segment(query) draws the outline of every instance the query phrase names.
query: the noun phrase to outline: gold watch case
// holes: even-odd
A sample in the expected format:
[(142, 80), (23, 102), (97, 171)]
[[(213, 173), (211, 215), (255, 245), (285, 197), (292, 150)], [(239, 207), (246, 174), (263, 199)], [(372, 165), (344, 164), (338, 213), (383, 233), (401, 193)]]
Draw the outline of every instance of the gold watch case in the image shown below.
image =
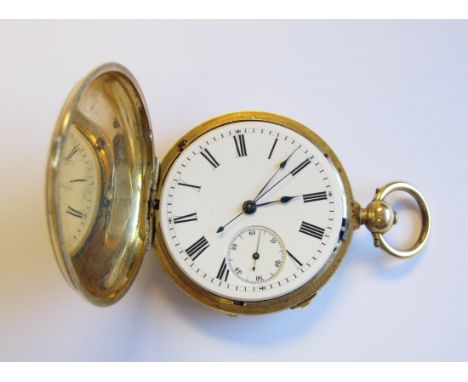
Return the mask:
[[(192, 129), (177, 141), (161, 163), (155, 157), (150, 119), (143, 95), (134, 77), (124, 66), (110, 62), (101, 66), (91, 72), (76, 85), (67, 99), (59, 116), (52, 139), (48, 162), (46, 192), (49, 231), (56, 259), (63, 274), (69, 284), (94, 304), (106, 306), (117, 302), (126, 292), (135, 278), (146, 250), (153, 246), (164, 270), (181, 289), (198, 301), (218, 310), (232, 314), (262, 314), (306, 305), (337, 269), (346, 252), (354, 230), (364, 223), (374, 236), (374, 243), (392, 255), (406, 257), (414, 255), (426, 242), (429, 231), (429, 212), (424, 198), (415, 187), (403, 182), (391, 183), (378, 190), (373, 201), (365, 210), (354, 200), (348, 178), (341, 163), (333, 151), (319, 136), (303, 125), (288, 118), (266, 112), (248, 111), (228, 114), (214, 118)], [(339, 243), (330, 259), (318, 274), (304, 285), (288, 295), (266, 301), (246, 302), (230, 300), (210, 293), (189, 279), (174, 262), (165, 243), (159, 224), (159, 202), (161, 190), (169, 170), (180, 153), (200, 136), (217, 127), (237, 121), (263, 121), (281, 125), (298, 133), (310, 141), (323, 152), (341, 180), (346, 220)], [(95, 222), (78, 254), (67, 253), (61, 231), (57, 197), (57, 171), (63, 146), (71, 125), (79, 129), (92, 145), (99, 159), (101, 179), (101, 196)], [(395, 211), (383, 200), (389, 193), (398, 190), (407, 191), (415, 198), (422, 212), (423, 228), (417, 242), (408, 252), (394, 249), (384, 240), (383, 235), (396, 221)]]

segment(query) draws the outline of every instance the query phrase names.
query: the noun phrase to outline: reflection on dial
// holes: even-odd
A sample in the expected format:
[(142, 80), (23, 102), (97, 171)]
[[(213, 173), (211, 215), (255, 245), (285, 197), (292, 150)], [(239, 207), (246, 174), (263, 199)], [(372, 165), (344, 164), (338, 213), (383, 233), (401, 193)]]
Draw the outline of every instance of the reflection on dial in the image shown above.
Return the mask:
[(61, 156), (58, 164), (57, 191), (59, 203), (60, 227), (65, 248), (71, 257), (79, 248), (88, 235), (94, 221), (99, 201), (99, 166), (95, 151), (88, 140), (73, 124), (66, 136), (62, 147)]
[[(242, 229), (237, 233), (231, 241), (228, 246), (226, 257), (229, 269), (237, 278), (246, 283), (262, 284), (270, 281), (280, 274), (286, 259), (286, 250), (283, 242), (279, 236), (273, 231), (265, 227), (259, 226), (250, 226)], [(227, 279), (228, 273), (225, 274)]]
[[(338, 245), (345, 215), (345, 205), (341, 180), (332, 164), (318, 147), (294, 131), (276, 124), (262, 121), (244, 121), (230, 123), (213, 129), (198, 138), (181, 152), (168, 171), (162, 185), (160, 204), (160, 222), (162, 235), (170, 254), (181, 271), (194, 282), (215, 295), (238, 301), (261, 301), (286, 295), (299, 288), (312, 279), (327, 264)], [(232, 273), (237, 267), (246, 273), (250, 265), (240, 264), (230, 267), (226, 255), (229, 244), (237, 232), (252, 226), (267, 227), (282, 239), (285, 249), (285, 256), (281, 270), (275, 274), (273, 267), (268, 273), (262, 274), (263, 282), (253, 282)], [(256, 207), (248, 202), (255, 199), (257, 194)]]

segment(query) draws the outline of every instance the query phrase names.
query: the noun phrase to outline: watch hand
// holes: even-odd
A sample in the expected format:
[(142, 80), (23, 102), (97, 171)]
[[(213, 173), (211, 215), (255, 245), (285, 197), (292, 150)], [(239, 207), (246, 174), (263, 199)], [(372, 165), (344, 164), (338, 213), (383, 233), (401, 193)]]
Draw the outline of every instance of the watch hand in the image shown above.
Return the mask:
[(256, 267), (255, 269), (256, 261), (259, 259), (260, 255), (258, 252), (259, 248), (260, 240), (261, 236), (261, 232), (259, 229), (257, 245), (256, 251), (252, 256), (254, 260), (254, 262), (252, 270), (255, 271)]
[(225, 224), (217, 229), (216, 233), (220, 233), (224, 231), (225, 227), (227, 226), (239, 217), (245, 212), (243, 211), (242, 211), (229, 221)]
[(256, 249), (256, 253), (258, 253), (259, 247), (261, 236), (261, 232), (259, 229), (258, 233), (259, 231), (257, 245)]
[(273, 204), (277, 204), (281, 203), (284, 204), (295, 198), (299, 197), (299, 195), (295, 195), (297, 196), (284, 196), (277, 200), (257, 204), (257, 207), (259, 207)]
[(288, 161), (294, 154), (299, 148), (298, 146), (285, 160), (281, 162), (279, 166), (275, 172), (261, 189), (257, 194), (253, 200), (256, 201), (259, 199), (259, 195), (261, 195), (261, 194), (270, 183), (271, 181), (281, 169), (285, 168), (286, 165)]
[(290, 176), (294, 176), (298, 173), (309, 164), (311, 163), (311, 159), (308, 158), (302, 162), (293, 169), (287, 174), (285, 175), (279, 180), (260, 195), (256, 200), (259, 200), (279, 184), (285, 179)]

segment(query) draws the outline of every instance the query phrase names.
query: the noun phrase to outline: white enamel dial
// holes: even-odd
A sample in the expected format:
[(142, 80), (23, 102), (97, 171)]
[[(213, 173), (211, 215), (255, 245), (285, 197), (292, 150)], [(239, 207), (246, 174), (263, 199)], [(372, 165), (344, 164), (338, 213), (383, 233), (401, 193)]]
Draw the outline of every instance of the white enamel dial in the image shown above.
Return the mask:
[[(346, 214), (346, 203), (341, 180), (328, 158), (311, 142), (291, 129), (270, 122), (256, 121), (243, 121), (230, 123), (213, 129), (201, 136), (182, 151), (169, 170), (162, 186), (160, 205), (160, 219), (162, 234), (166, 245), (177, 266), (192, 280), (206, 290), (216, 295), (238, 301), (261, 301), (283, 296), (299, 288), (316, 276), (331, 258), (339, 241)], [(255, 240), (247, 239), (244, 244), (242, 237), (251, 227), (256, 234), (264, 232), (265, 247), (253, 269)], [(232, 244), (237, 244), (238, 250), (233, 255)], [(237, 267), (243, 274), (234, 274)]]
[(65, 247), (70, 256), (80, 247), (82, 242), (86, 239), (88, 233), (95, 219), (95, 216), (99, 201), (99, 168), (96, 155), (91, 145), (83, 135), (72, 125), (69, 132), (66, 136), (58, 166), (58, 192), (60, 224)]

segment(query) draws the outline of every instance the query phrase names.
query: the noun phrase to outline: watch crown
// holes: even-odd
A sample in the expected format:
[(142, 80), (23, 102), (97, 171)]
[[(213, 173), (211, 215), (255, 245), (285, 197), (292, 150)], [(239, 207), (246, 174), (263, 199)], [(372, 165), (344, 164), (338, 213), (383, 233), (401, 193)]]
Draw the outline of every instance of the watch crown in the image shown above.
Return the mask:
[(372, 201), (365, 209), (361, 211), (361, 222), (373, 233), (384, 233), (388, 232), (397, 221), (396, 214), (390, 205), (386, 202), (382, 200), (378, 200), (376, 201)]

